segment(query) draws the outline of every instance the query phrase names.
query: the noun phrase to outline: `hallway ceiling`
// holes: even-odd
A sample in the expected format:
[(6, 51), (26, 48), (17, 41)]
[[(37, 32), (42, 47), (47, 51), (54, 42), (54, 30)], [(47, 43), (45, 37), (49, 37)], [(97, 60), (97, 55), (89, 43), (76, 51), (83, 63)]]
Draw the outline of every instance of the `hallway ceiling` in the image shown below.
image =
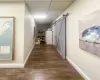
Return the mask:
[(70, 6), (70, 4), (75, 0), (0, 0), (0, 1), (4, 1), (2, 2), (7, 1), (26, 1), (26, 3), (28, 6), (32, 14), (32, 15), (37, 14), (46, 14), (47, 16), (48, 17), (44, 20), (36, 20), (37, 23), (44, 23), (42, 24), (46, 23), (50, 23), (60, 15), (64, 10)]
[(36, 20), (37, 23), (50, 23), (55, 19), (68, 7), (69, 7), (69, 5), (74, 1), (72, 0), (26, 0), (29, 8), (30, 8), (31, 12), (33, 15), (38, 13), (42, 13), (47, 14), (48, 18), (47, 16), (47, 19), (43, 20)]

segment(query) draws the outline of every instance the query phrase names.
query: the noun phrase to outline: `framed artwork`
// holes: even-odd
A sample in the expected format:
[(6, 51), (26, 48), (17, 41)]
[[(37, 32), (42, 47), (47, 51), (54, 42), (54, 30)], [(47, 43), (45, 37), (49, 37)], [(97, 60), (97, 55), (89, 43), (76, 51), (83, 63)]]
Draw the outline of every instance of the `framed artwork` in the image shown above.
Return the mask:
[(13, 17), (0, 17), (0, 60), (14, 60), (14, 45), (15, 31), (15, 18)]
[(100, 57), (100, 10), (93, 12), (85, 16), (80, 20), (79, 21), (79, 47), (83, 50), (88, 52), (99, 57)]

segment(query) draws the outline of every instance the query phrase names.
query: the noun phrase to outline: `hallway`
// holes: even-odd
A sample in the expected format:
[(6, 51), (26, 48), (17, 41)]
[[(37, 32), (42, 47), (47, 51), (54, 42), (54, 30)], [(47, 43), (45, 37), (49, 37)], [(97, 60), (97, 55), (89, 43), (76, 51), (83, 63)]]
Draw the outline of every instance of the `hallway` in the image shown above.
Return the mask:
[(0, 80), (84, 80), (76, 71), (67, 61), (63, 60), (57, 51), (54, 47), (55, 46), (49, 46), (43, 45), (39, 46), (41, 45), (36, 45), (33, 50), (29, 58), (25, 67), (26, 68), (16, 69), (0, 69), (0, 73), (3, 73), (1, 74), (0, 75)]
[[(0, 0), (0, 80), (100, 80), (100, 0)], [(68, 58), (65, 60), (66, 56)]]

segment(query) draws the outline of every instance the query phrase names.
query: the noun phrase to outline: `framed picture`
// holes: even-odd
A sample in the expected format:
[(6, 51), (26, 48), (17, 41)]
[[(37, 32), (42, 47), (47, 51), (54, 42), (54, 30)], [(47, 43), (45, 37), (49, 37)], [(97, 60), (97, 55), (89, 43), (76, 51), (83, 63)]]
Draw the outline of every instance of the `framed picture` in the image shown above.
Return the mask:
[(15, 34), (15, 17), (0, 17), (0, 60), (14, 60), (14, 48)]
[(84, 16), (80, 21), (79, 19), (79, 45), (82, 50), (89, 52), (89, 53), (97, 56), (100, 57), (100, 10), (98, 10), (96, 11)]

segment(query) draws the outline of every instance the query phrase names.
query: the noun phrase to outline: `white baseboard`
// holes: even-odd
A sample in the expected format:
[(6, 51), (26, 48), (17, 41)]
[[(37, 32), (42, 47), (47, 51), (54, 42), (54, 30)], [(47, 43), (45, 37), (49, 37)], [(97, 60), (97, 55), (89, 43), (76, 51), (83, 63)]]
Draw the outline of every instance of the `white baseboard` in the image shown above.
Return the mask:
[(56, 48), (58, 52), (61, 56), (62, 58), (62, 55), (60, 51)]
[(24, 63), (8, 63), (0, 64), (0, 68), (24, 68), (25, 65), (33, 49), (35, 45), (34, 45), (30, 51)]
[(85, 80), (91, 80), (79, 67), (70, 59), (67, 57), (67, 59), (69, 62), (79, 73)]
[(25, 65), (33, 49), (35, 45), (36, 44), (34, 44), (29, 53), (27, 57), (24, 62), (24, 68), (25, 66)]
[(4, 64), (0, 64), (0, 68), (24, 68), (24, 64), (11, 63), (6, 64), (8, 63)]

